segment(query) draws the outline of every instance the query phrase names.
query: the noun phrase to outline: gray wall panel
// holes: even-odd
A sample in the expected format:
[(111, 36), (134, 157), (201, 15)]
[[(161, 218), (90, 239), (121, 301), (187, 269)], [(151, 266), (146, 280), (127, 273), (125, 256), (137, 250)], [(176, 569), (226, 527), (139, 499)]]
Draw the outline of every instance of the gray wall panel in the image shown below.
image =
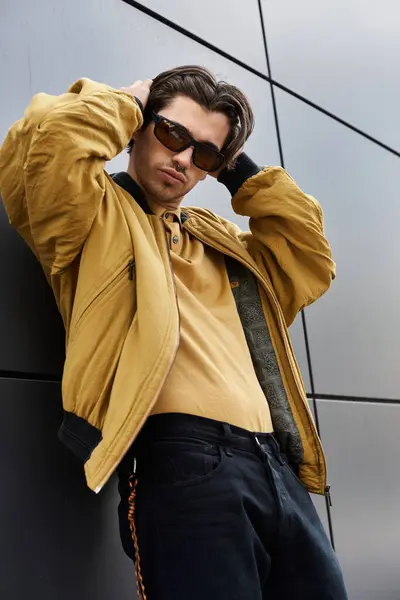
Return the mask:
[(400, 553), (400, 523), (398, 515), (398, 499), (400, 495), (399, 439), (400, 419), (400, 405), (328, 401), (318, 400), (322, 438), (327, 456), (329, 480), (332, 487), (333, 508), (332, 513), (336, 548), (342, 565), (351, 600), (398, 600), (400, 593), (399, 557)]
[(134, 570), (130, 560), (123, 553), (119, 538), (116, 509), (118, 500), (115, 479), (97, 496), (85, 487), (82, 465), (58, 442), (57, 430), (61, 420), (61, 407), (60, 390), (57, 384), (0, 379), (0, 437), (1, 441), (0, 470), (2, 477), (2, 492), (0, 496), (0, 528), (1, 532), (0, 559), (1, 566), (0, 597), (9, 600), (20, 600), (27, 597), (37, 600), (49, 599), (66, 600), (73, 598), (77, 600), (115, 600), (116, 594), (119, 600), (135, 598)]
[(262, 0), (263, 11), (266, 28), (271, 67), (273, 78), (381, 140), (399, 150), (400, 115), (398, 109), (398, 101), (400, 94), (400, 79), (398, 75), (398, 59), (400, 52), (400, 6), (398, 0), (383, 0), (378, 3), (366, 2), (362, 0), (330, 0), (323, 2), (316, 0)]
[(199, 2), (188, 2), (184, 0), (175, 0), (169, 3), (162, 0), (146, 0), (141, 3), (177, 24), (258, 70), (266, 74), (267, 68), (262, 35), (262, 31), (257, 0), (250, 0), (246, 2), (239, 0), (203, 0)]
[(288, 170), (301, 186), (320, 200), (325, 214), (325, 227), (337, 265), (337, 277), (328, 293), (306, 311), (311, 354), (316, 390), (319, 393), (376, 397), (398, 398), (400, 394), (400, 372), (398, 368), (398, 358), (400, 354), (400, 320), (397, 315), (400, 302), (400, 283), (396, 274), (400, 269), (400, 244), (398, 234), (398, 223), (400, 219), (400, 205), (398, 199), (398, 175), (400, 171), (400, 160), (391, 154), (278, 89), (276, 93), (285, 160)]
[[(212, 69), (217, 75), (240, 87), (248, 96), (253, 106), (258, 124), (248, 147), (255, 160), (265, 164), (277, 164), (279, 160), (271, 102), (269, 84), (207, 49), (138, 11), (121, 0), (111, 0), (107, 5), (100, 0), (89, 0), (83, 4), (76, 0), (69, 2), (42, 0), (43, 15), (48, 12), (52, 27), (48, 27), (48, 20), (37, 18), (37, 8), (28, 0), (23, 0), (17, 5), (9, 0), (5, 0), (7, 19), (0, 22), (0, 50), (5, 58), (0, 64), (0, 77), (11, 82), (12, 74), (28, 66), (22, 84), (17, 78), (7, 94), (0, 96), (0, 137), (4, 136), (11, 123), (21, 116), (32, 94), (43, 91), (56, 94), (63, 93), (73, 81), (82, 76), (105, 82), (117, 87), (127, 85), (136, 79), (151, 77), (163, 70), (183, 63), (202, 64)], [(60, 69), (60, 56), (64, 60)], [(21, 49), (16, 52), (17, 43)], [(90, 52), (86, 49), (90, 42)], [(18, 32), (17, 42), (14, 33)]]
[(28, 247), (14, 230), (10, 226), (3, 206), (0, 201), (0, 277), (1, 285), (0, 308), (0, 330), (1, 334), (0, 355), (0, 371), (20, 371), (30, 373), (36, 372), (60, 376), (64, 357), (64, 328), (58, 312), (52, 291), (47, 282), (40, 266)]

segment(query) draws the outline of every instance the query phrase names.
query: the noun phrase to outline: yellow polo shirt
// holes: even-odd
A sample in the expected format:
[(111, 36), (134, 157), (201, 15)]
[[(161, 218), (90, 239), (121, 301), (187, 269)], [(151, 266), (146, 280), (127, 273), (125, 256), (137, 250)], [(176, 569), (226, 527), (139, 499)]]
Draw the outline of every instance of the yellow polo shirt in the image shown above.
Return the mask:
[(272, 432), (273, 428), (268, 403), (257, 379), (231, 288), (223, 255), (190, 235), (181, 223), (180, 210), (166, 211), (151, 203), (152, 212), (164, 220), (175, 279), (180, 318), (180, 344), (174, 364), (151, 414), (176, 412), (196, 415), (229, 423), (255, 432)]

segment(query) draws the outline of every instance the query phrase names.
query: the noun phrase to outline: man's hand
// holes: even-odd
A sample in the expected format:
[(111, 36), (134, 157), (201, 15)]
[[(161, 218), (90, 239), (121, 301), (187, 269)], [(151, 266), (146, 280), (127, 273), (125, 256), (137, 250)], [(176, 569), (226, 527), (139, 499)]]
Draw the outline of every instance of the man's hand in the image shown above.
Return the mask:
[(142, 80), (138, 80), (128, 87), (124, 87), (120, 88), (122, 92), (123, 91), (129, 94), (134, 97), (138, 98), (142, 104), (144, 110), (147, 103), (149, 96), (150, 92), (150, 88), (152, 84), (152, 79), (147, 79), (143, 81)]

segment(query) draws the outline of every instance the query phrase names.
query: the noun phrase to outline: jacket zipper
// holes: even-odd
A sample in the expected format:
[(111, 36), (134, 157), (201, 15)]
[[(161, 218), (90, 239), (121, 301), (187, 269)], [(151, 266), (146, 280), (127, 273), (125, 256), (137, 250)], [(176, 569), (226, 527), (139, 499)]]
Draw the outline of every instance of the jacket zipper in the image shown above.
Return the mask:
[[(233, 252), (227, 251), (224, 247), (214, 243), (210, 243), (208, 239), (186, 225), (186, 228), (196, 237), (200, 240), (216, 250), (237, 260), (240, 262), (254, 274), (261, 283), (275, 306), (276, 312), (278, 316), (281, 327), (284, 332), (284, 327), (282, 321), (283, 320), (278, 303), (268, 285), (263, 279), (260, 273), (247, 261)], [(296, 377), (294, 376), (293, 369), (289, 360), (289, 363), (299, 396), (302, 398), (302, 394)], [(330, 486), (327, 485), (325, 479), (324, 494), (328, 499), (331, 503)], [(326, 461), (319, 440), (315, 440), (321, 451), (321, 456), (324, 463), (325, 472), (326, 474)], [(287, 351), (289, 351), (286, 336), (283, 336), (285, 346)], [(304, 408), (310, 424), (311, 424), (311, 419), (305, 407)]]
[(331, 487), (330, 485), (326, 485), (324, 494), (328, 502), (329, 507), (332, 507), (332, 501), (331, 494), (330, 489), (331, 491)]
[[(175, 279), (167, 235), (164, 223), (162, 223), (166, 247), (168, 255), (170, 268), (174, 290), (175, 297), (178, 314), (178, 331), (177, 342), (174, 353), (172, 357), (170, 365), (155, 394), (153, 403), (151, 409), (155, 404), (167, 378), (171, 371), (180, 345), (180, 322), (179, 307)], [(95, 490), (95, 494), (99, 493), (111, 475), (115, 470), (120, 462), (126, 454), (133, 443), (137, 435), (137, 433), (141, 428), (147, 418), (149, 413), (148, 412), (131, 437), (125, 451), (120, 459), (112, 467), (99, 485)], [(130, 278), (131, 271), (129, 269), (129, 279)], [(161, 217), (159, 222), (162, 222)], [(132, 261), (128, 264), (130, 265)]]
[(128, 264), (128, 274), (129, 280), (133, 280), (133, 276), (135, 268), (135, 260), (133, 259), (131, 259)]

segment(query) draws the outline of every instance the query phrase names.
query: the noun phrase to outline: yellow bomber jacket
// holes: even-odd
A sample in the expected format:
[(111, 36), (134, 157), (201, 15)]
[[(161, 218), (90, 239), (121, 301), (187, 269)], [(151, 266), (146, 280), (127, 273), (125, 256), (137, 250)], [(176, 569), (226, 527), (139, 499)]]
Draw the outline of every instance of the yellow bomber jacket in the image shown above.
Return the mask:
[[(92, 490), (99, 491), (115, 470), (145, 422), (172, 367), (179, 343), (179, 318), (168, 249), (161, 219), (147, 213), (139, 203), (104, 171), (104, 164), (124, 149), (135, 130), (142, 126), (142, 114), (134, 98), (124, 92), (81, 78), (62, 96), (39, 94), (33, 98), (22, 119), (11, 128), (0, 150), (0, 191), (9, 219), (39, 260), (52, 287), (66, 329), (66, 357), (62, 385), (64, 418), (59, 437), (84, 460), (87, 483)], [(309, 491), (324, 494), (326, 484), (326, 465), (320, 441), (315, 428), (287, 330), (300, 310), (314, 301), (326, 291), (336, 273), (329, 245), (324, 235), (322, 210), (315, 200), (301, 191), (289, 175), (281, 167), (267, 167), (246, 181), (233, 196), (232, 205), (236, 213), (250, 217), (250, 232), (242, 232), (233, 224), (204, 209), (185, 208), (185, 225), (192, 235), (225, 254), (255, 281), (259, 301), (281, 376), (286, 414), (301, 446), (299, 474)]]

